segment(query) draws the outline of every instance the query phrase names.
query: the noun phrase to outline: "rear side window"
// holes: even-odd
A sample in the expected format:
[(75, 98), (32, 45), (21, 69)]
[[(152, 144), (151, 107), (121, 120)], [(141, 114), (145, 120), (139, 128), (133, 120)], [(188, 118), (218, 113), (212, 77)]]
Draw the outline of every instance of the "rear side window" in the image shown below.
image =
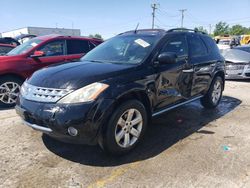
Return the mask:
[(176, 36), (169, 39), (166, 43), (161, 51), (161, 53), (166, 52), (172, 52), (176, 54), (178, 56), (182, 56), (187, 55), (188, 49), (187, 51), (187, 46), (186, 37), (182, 35), (178, 36)]
[(90, 41), (89, 42), (89, 46), (90, 50), (91, 50), (97, 46), (96, 44)]
[(219, 53), (219, 50), (217, 45), (215, 41), (216, 40), (214, 40), (211, 38), (207, 36), (203, 36), (202, 39), (205, 43), (207, 47), (207, 48), (209, 51), (210, 52), (215, 53)]
[(68, 54), (79, 54), (86, 53), (90, 50), (89, 46), (89, 42), (86, 40), (67, 40), (67, 48)]
[(200, 38), (198, 35), (190, 35), (188, 39), (189, 43), (190, 54), (192, 58), (193, 57), (204, 56), (208, 54), (208, 50), (204, 43)]

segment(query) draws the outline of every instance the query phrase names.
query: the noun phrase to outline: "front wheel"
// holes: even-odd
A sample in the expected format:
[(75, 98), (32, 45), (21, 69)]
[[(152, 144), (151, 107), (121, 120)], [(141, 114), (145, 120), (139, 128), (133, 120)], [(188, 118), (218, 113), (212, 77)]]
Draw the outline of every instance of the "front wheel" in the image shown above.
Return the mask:
[(123, 154), (133, 149), (139, 142), (142, 139), (146, 129), (147, 123), (147, 113), (144, 105), (140, 102), (136, 100), (131, 100), (126, 102), (119, 106), (112, 116), (103, 135), (102, 143), (100, 144), (103, 149), (109, 153), (116, 154)]
[(11, 77), (7, 76), (9, 77), (4, 77), (0, 78), (0, 108), (7, 108), (14, 107), (16, 102), (16, 100), (19, 94), (20, 90), (20, 88), (23, 82), (19, 79), (14, 77)]
[(220, 101), (222, 96), (223, 86), (223, 82), (221, 77), (218, 76), (213, 79), (215, 80), (213, 80), (210, 88), (206, 95), (202, 98), (201, 99), (201, 103), (205, 108), (209, 108), (209, 109), (217, 107)]

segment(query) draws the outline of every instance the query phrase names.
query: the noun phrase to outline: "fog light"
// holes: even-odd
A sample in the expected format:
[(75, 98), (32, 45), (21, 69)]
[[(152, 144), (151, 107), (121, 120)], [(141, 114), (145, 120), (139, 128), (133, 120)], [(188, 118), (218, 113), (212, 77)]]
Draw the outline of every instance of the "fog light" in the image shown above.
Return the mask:
[(77, 136), (78, 132), (77, 129), (76, 129), (73, 127), (69, 127), (68, 129), (68, 133), (72, 136)]

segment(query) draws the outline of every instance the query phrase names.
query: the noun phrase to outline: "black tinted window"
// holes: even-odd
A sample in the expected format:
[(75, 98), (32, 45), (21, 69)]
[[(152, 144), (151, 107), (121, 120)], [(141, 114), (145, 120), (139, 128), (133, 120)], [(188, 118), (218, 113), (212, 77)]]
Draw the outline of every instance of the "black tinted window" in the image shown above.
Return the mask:
[(176, 53), (177, 56), (180, 56), (187, 55), (187, 44), (185, 36), (177, 36), (170, 38), (164, 46), (162, 50), (161, 49), (161, 53), (164, 52), (171, 52)]
[(58, 40), (60, 41), (56, 41), (50, 42), (40, 48), (39, 51), (43, 51), (45, 54), (45, 56), (57, 56), (64, 55), (65, 43), (65, 41), (63, 40)]
[(89, 46), (90, 50), (91, 50), (97, 46), (97, 45), (91, 42), (89, 42)]
[(87, 53), (90, 49), (89, 50), (89, 45), (88, 41), (82, 40), (68, 40), (67, 43), (67, 48), (68, 54), (76, 54)]
[(217, 46), (215, 41), (210, 37), (206, 36), (203, 36), (202, 39), (205, 43), (207, 48), (209, 51), (210, 52), (215, 53), (219, 53), (219, 51), (218, 46)]
[(208, 52), (208, 51), (204, 43), (200, 38), (198, 35), (192, 35), (190, 36), (189, 37), (189, 44), (190, 54), (192, 57), (199, 56), (203, 56), (207, 54)]
[(0, 46), (0, 55), (4, 55), (13, 49), (14, 48), (8, 47)]

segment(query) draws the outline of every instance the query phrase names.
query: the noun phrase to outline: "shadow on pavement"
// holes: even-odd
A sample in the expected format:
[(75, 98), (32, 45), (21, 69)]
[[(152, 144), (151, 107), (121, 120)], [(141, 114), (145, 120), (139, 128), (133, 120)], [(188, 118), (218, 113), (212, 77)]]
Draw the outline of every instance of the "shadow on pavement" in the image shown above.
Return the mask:
[(215, 134), (211, 131), (199, 130), (213, 121), (221, 117), (234, 110), (242, 102), (235, 98), (224, 96), (219, 106), (213, 110), (208, 110), (203, 108), (198, 101), (178, 108), (153, 119), (152, 123), (148, 128), (144, 140), (131, 152), (123, 156), (117, 157), (110, 156), (106, 154), (97, 146), (76, 145), (63, 143), (44, 135), (43, 140), (45, 145), (50, 151), (63, 158), (71, 161), (86, 165), (95, 166), (116, 166), (128, 163), (144, 160), (155, 156), (166, 150), (180, 140), (185, 138), (194, 133), (205, 134)]

